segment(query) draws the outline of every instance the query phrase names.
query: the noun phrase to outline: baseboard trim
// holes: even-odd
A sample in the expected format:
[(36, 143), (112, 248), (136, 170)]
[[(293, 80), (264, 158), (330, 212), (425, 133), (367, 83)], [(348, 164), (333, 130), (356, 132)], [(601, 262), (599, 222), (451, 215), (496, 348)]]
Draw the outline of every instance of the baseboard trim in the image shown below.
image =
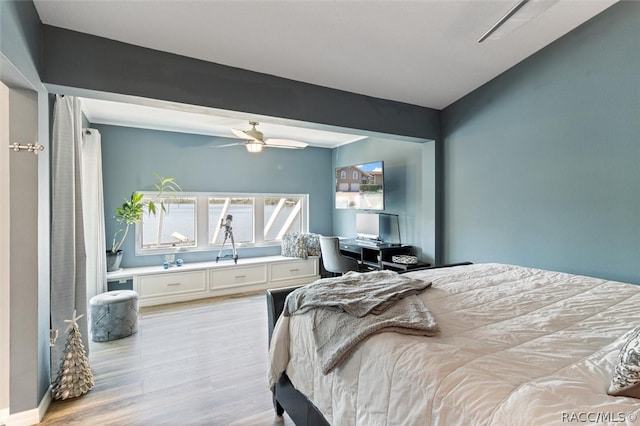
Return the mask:
[(40, 422), (39, 413), (37, 408), (26, 411), (24, 411), (14, 414), (10, 414), (7, 420), (7, 426), (27, 426), (37, 424)]
[(43, 418), (51, 402), (51, 385), (45, 393), (37, 408), (9, 415), (6, 420), (7, 426), (28, 426), (38, 424)]
[(38, 409), (39, 422), (43, 419), (47, 411), (52, 400), (52, 387), (51, 384), (39, 404)]

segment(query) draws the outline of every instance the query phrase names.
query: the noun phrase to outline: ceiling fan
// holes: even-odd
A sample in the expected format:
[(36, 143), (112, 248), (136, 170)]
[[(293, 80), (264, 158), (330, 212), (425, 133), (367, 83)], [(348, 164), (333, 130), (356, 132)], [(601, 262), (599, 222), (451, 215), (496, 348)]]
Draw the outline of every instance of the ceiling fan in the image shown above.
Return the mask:
[(252, 127), (251, 129), (246, 131), (235, 129), (231, 129), (232, 131), (238, 138), (245, 139), (245, 141), (234, 143), (214, 146), (214, 148), (219, 148), (240, 145), (244, 145), (249, 153), (260, 153), (264, 147), (282, 148), (291, 149), (302, 149), (309, 145), (307, 143), (293, 140), (283, 139), (277, 139), (273, 138), (265, 139), (263, 133), (255, 128), (259, 123), (255, 121), (250, 121), (249, 123)]

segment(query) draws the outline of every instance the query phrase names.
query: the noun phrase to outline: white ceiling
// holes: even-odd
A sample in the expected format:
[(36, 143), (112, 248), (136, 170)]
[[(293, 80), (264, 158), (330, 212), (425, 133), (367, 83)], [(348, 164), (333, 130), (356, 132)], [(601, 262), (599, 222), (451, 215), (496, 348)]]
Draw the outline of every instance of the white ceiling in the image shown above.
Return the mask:
[(255, 1), (185, 0), (155, 1), (147, 0), (123, 1), (33, 0), (43, 23), (186, 56), (361, 94), (438, 109), (444, 108), (518, 63), (613, 4), (618, 0), (530, 0), (520, 12), (538, 8), (538, 12), (507, 34), (478, 43), (478, 39), (516, 4), (519, 0), (326, 0), (304, 1), (260, 0)]
[[(180, 104), (148, 101), (144, 104), (119, 102), (89, 98), (80, 98), (83, 110), (90, 123), (142, 128), (232, 138), (237, 139), (231, 129), (246, 130), (251, 130), (246, 114), (232, 114), (208, 108), (192, 106), (186, 110), (180, 107)], [(363, 139), (367, 135), (315, 129), (288, 124), (280, 124), (266, 117), (264, 122), (261, 117), (252, 115), (251, 120), (259, 120), (258, 130), (263, 133), (265, 139), (289, 139), (305, 142), (312, 146), (327, 148), (333, 148)], [(211, 146), (229, 143), (229, 141), (214, 141)]]

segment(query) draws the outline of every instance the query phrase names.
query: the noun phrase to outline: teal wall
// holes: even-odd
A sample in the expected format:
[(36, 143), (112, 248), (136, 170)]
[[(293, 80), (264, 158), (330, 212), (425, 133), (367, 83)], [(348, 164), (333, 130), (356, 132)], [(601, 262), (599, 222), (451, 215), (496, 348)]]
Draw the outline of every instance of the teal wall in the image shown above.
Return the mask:
[[(332, 174), (331, 149), (308, 147), (302, 150), (268, 149), (257, 155), (250, 154), (241, 146), (218, 149), (212, 149), (210, 145), (230, 143), (231, 139), (106, 125), (91, 124), (91, 127), (98, 129), (102, 135), (103, 177), (107, 243), (110, 244), (115, 225), (112, 219), (116, 207), (135, 190), (152, 190), (156, 180), (154, 173), (174, 177), (184, 191), (203, 192), (237, 192), (309, 194), (309, 231), (324, 234), (331, 233), (332, 221), (330, 210), (333, 200), (332, 184), (329, 178)], [(126, 267), (161, 264), (164, 256), (153, 255), (135, 256), (133, 236), (129, 236), (123, 248), (124, 252), (122, 265)], [(280, 254), (280, 247), (238, 249), (240, 257)], [(188, 252), (182, 256), (186, 262), (214, 260), (217, 252)]]
[[(431, 141), (413, 142), (380, 137), (371, 137), (364, 140), (336, 148), (333, 154), (333, 168), (380, 160), (384, 161), (385, 207), (384, 212), (399, 215), (400, 230), (403, 243), (416, 247), (418, 255), (425, 261), (433, 263), (436, 257), (435, 248), (435, 143)], [(334, 209), (333, 233), (338, 236), (355, 237), (355, 210)], [(335, 185), (335, 176), (331, 174), (331, 184)]]
[(560, 270), (640, 283), (640, 30), (640, 2), (621, 2), (443, 111), (442, 120), (444, 139), (444, 253), (446, 262), (469, 260), (475, 262), (496, 261)]

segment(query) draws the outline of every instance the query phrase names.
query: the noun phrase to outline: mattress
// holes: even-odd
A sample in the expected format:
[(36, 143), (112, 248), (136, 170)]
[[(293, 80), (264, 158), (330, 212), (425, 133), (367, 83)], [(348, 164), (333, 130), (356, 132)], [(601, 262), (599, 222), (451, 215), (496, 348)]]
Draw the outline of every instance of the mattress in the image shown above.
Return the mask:
[[(346, 360), (326, 376), (321, 373), (310, 330), (312, 326), (309, 315), (295, 315), (288, 318), (284, 341), (288, 357), (286, 371), (293, 385), (310, 399), (332, 425), (527, 425), (580, 423), (615, 424), (640, 424), (640, 399), (607, 395), (617, 356), (627, 336), (640, 322), (640, 286), (581, 276), (501, 264), (480, 264), (411, 272), (413, 276), (432, 282), (432, 287), (418, 295), (434, 316), (441, 332), (433, 337), (408, 336), (390, 332), (375, 335), (362, 342)], [(277, 363), (277, 351), (271, 352), (271, 366)], [(280, 339), (274, 332), (274, 345)]]

